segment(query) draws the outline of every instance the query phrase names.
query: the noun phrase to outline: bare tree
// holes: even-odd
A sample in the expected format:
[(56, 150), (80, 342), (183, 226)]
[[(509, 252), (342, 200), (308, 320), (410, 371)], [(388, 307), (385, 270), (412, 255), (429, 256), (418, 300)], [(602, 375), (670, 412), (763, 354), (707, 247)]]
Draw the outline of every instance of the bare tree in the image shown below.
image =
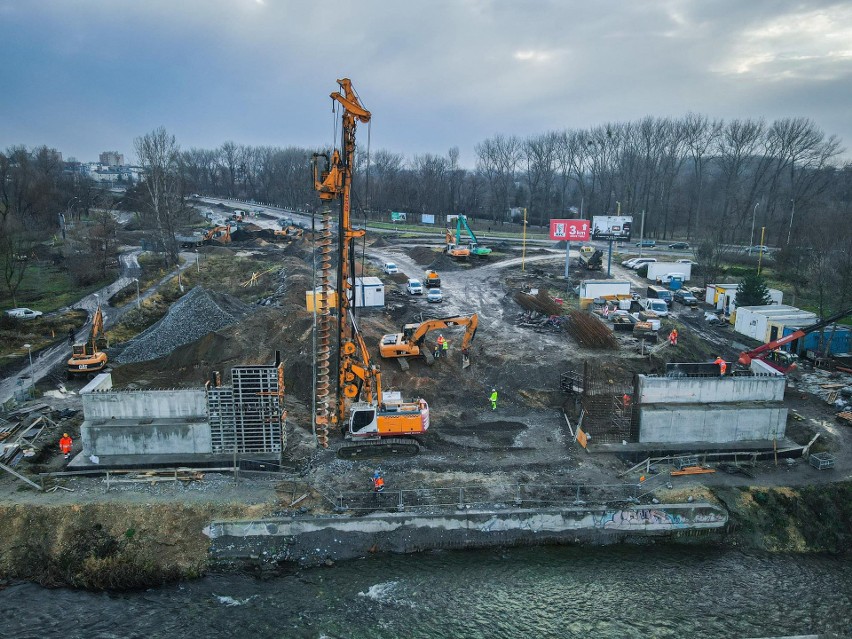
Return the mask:
[(179, 251), (175, 233), (178, 229), (179, 218), (185, 215), (185, 210), (181, 187), (180, 168), (180, 153), (175, 137), (167, 132), (163, 126), (135, 140), (135, 148), (138, 159), (145, 172), (142, 184), (146, 197), (147, 212), (153, 219), (154, 227), (170, 263), (179, 264)]

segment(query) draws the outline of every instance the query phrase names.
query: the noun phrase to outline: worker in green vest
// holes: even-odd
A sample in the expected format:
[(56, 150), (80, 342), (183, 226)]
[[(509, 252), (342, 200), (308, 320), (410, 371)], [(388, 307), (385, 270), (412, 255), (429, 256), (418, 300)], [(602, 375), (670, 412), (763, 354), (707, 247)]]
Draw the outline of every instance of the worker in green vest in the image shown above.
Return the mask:
[(491, 404), (492, 406), (492, 410), (496, 410), (497, 404), (498, 394), (496, 390), (496, 388), (492, 388), (492, 391), (490, 397)]

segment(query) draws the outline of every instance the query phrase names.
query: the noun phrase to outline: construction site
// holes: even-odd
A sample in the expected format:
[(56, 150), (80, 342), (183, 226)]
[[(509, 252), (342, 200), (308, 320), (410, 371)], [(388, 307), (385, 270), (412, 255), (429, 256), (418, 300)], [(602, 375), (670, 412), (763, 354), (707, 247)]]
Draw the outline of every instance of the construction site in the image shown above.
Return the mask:
[[(107, 348), (102, 321), (96, 318), (88, 341), (74, 348), (75, 372), (60, 390), (42, 383), (43, 397), (11, 409), (2, 419), (5, 502), (14, 503), (19, 485), (47, 503), (64, 504), (122, 498), (182, 501), (191, 484), (212, 501), (232, 476), (242, 484), (241, 493), (219, 497), (264, 505), (261, 515), (300, 516), (534, 508), (702, 504), (701, 521), (723, 521), (708, 487), (741, 485), (786, 486), (836, 481), (852, 470), (852, 429), (844, 419), (852, 402), (852, 374), (844, 366), (791, 369), (770, 357), (783, 343), (768, 347), (707, 321), (687, 305), (664, 316), (645, 313), (625, 332), (609, 316), (627, 296), (581, 298), (571, 291), (594, 274), (572, 261), (567, 280), (565, 243), (477, 237), (463, 215), (455, 227), (414, 235), (357, 226), (350, 209), (357, 127), (373, 117), (343, 79), (333, 95), (342, 131), (339, 148), (312, 158), (313, 179), (319, 204), (314, 217), (263, 205), (248, 225), (238, 203), (199, 198), (198, 209), (216, 206), (214, 225), (206, 234), (181, 236), (184, 248), (193, 248), (199, 274), (208, 258), (256, 260), (259, 266), (242, 286), (255, 292), (253, 303), (198, 284), (174, 301), (161, 319), (125, 343)], [(56, 443), (66, 431), (75, 442), (66, 461)], [(650, 523), (643, 519), (618, 530), (645, 530)], [(814, 324), (789, 342), (823, 326)]]

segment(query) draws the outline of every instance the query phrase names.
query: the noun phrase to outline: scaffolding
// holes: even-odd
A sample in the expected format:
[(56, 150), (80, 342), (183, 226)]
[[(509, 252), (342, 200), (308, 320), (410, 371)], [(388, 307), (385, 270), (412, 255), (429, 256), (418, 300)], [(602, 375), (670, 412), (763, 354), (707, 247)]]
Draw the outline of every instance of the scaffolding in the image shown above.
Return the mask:
[(584, 413), (584, 431), (592, 436), (595, 443), (618, 443), (638, 440), (638, 429), (633, 426), (637, 423), (633, 398), (635, 393), (631, 379), (604, 369), (587, 361), (584, 365), (581, 402)]
[(238, 366), (231, 369), (231, 386), (208, 385), (207, 391), (208, 411), (212, 442), (213, 453), (281, 453), (286, 446), (286, 436), (284, 426), (286, 415), (283, 404), (284, 389), (283, 376), (283, 364), (260, 366)]

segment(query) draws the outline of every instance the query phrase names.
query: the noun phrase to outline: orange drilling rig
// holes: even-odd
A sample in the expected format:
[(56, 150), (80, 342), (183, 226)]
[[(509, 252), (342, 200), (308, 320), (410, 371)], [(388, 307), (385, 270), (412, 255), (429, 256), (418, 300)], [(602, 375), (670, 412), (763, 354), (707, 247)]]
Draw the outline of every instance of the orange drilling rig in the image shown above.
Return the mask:
[[(413, 436), (425, 434), (429, 426), (429, 408), (425, 400), (403, 401), (383, 394), (380, 367), (371, 362), (367, 348), (355, 322), (353, 297), (355, 265), (355, 240), (364, 236), (367, 231), (351, 226), (351, 188), (355, 155), (355, 130), (358, 122), (370, 123), (371, 113), (363, 107), (348, 78), (338, 80), (340, 91), (331, 92), (334, 107), (342, 110), (342, 127), (340, 149), (334, 149), (332, 154), (313, 154), (312, 165), (314, 186), (323, 205), (321, 230), (317, 242), (320, 259), (319, 292), (316, 297), (317, 328), (316, 375), (316, 433), (318, 444), (328, 448), (329, 427), (341, 427), (347, 442), (338, 448), (338, 455), (345, 458), (391, 454), (412, 455), (419, 453), (419, 446)], [(337, 309), (338, 331), (336, 349), (332, 343), (332, 323), (331, 310), (325, 291), (331, 290), (332, 216), (330, 203), (335, 200), (340, 202), (338, 225)], [(338, 361), (338, 376), (335, 406), (331, 406), (330, 359), (336, 350)]]

